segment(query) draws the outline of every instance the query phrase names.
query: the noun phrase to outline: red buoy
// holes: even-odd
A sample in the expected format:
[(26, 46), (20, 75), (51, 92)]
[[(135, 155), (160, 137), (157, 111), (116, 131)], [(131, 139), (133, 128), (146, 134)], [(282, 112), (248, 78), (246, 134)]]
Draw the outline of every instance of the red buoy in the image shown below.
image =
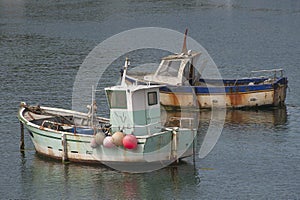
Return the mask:
[(135, 149), (137, 146), (137, 140), (135, 136), (130, 134), (126, 135), (123, 139), (123, 144), (124, 148), (131, 149)]

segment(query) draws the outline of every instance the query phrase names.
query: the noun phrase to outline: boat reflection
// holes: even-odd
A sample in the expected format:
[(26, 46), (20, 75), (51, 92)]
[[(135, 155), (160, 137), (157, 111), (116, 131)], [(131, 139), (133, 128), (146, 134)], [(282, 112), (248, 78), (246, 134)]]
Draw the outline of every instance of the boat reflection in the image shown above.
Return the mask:
[(22, 173), (22, 188), (24, 196), (29, 199), (38, 199), (46, 196), (50, 196), (54, 199), (84, 199), (82, 198), (92, 199), (163, 199), (168, 192), (175, 198), (181, 195), (180, 191), (187, 187), (198, 187), (199, 181), (199, 177), (196, 172), (194, 165), (192, 163), (182, 162), (176, 165), (171, 165), (165, 168), (150, 173), (136, 174), (124, 173), (112, 170), (104, 166), (86, 165), (73, 163), (64, 165), (59, 162), (43, 157), (36, 155), (31, 162), (24, 162), (21, 167)]
[[(210, 111), (208, 110), (198, 111), (167, 112), (163, 113), (165, 119), (174, 118), (186, 118), (190, 117), (195, 119), (194, 127), (196, 127), (198, 133), (194, 152), (196, 152), (199, 158), (203, 158), (213, 149), (220, 137), (223, 132), (235, 132), (238, 134), (242, 134), (246, 131), (251, 132), (258, 132), (262, 130), (269, 130), (281, 128), (284, 128), (284, 125), (287, 124), (287, 111), (285, 106), (281, 108), (253, 110), (218, 110)], [(179, 124), (172, 124), (176, 126)]]
[[(287, 121), (287, 111), (286, 106), (279, 108), (270, 108), (255, 110), (238, 110), (230, 109), (226, 110), (225, 123), (228, 126), (238, 124), (242, 126), (249, 124), (259, 124), (263, 125), (264, 124), (270, 126), (284, 125)], [(175, 111), (164, 111), (162, 114), (166, 120), (172, 117), (182, 118), (186, 118), (190, 117), (196, 119), (193, 121), (199, 122), (198, 126), (199, 128), (204, 125), (209, 123), (212, 119), (212, 110), (204, 110), (199, 112), (197, 111), (183, 111), (179, 112)], [(222, 111), (214, 110), (213, 112), (224, 112)]]

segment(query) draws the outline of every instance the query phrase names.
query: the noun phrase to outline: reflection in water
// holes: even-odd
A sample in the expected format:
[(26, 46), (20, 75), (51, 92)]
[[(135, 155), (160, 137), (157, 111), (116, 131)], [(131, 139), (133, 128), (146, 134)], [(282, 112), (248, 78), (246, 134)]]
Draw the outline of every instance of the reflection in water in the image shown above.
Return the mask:
[(34, 156), (32, 163), (22, 163), (22, 188), (24, 197), (31, 199), (36, 199), (48, 197), (55, 199), (67, 198), (72, 199), (104, 199), (150, 199), (154, 198), (162, 199), (166, 197), (175, 198), (181, 195), (180, 191), (187, 187), (198, 187), (199, 182), (199, 178), (192, 163), (181, 162), (176, 165), (172, 165), (160, 170), (154, 172), (141, 174), (132, 174), (115, 171), (103, 166), (75, 164), (74, 163), (65, 165), (60, 163), (43, 157)]
[[(270, 108), (255, 110), (233, 110), (228, 109), (226, 112), (225, 124), (228, 126), (236, 124), (243, 126), (249, 124), (264, 124), (268, 126), (273, 125), (271, 126), (284, 125), (287, 121), (287, 110), (285, 106), (280, 108)], [(174, 117), (180, 117), (184, 118), (187, 117), (194, 118), (195, 122), (199, 121), (198, 128), (201, 128), (201, 125), (208, 124), (212, 118), (212, 112), (209, 110), (203, 110), (199, 112), (197, 111), (177, 111), (179, 112), (173, 111), (164, 111), (162, 114), (165, 120)], [(217, 110), (213, 112), (218, 112)]]
[(247, 111), (240, 110), (236, 110), (228, 111), (226, 117), (226, 123), (229, 124), (241, 124), (239, 125), (255, 123), (256, 124), (264, 124), (268, 126), (273, 126), (282, 125), (286, 123), (287, 121), (287, 112), (286, 107), (281, 107), (283, 108), (275, 108), (259, 110), (245, 110)]
[[(285, 106), (281, 108), (272, 108), (256, 110), (227, 110), (226, 112), (225, 123), (222, 131), (231, 130), (250, 130), (257, 131), (258, 127), (261, 130), (266, 129), (270, 130), (278, 128), (287, 123), (287, 111)], [(198, 128), (198, 135), (196, 148), (195, 152), (200, 156), (200, 150), (206, 142), (205, 138), (206, 138), (212, 117), (212, 111), (208, 110), (203, 110), (199, 112), (197, 111), (190, 111), (174, 112), (166, 111), (162, 113), (165, 120), (172, 117), (183, 118), (187, 117), (194, 118), (196, 123), (194, 126)], [(217, 143), (218, 138), (214, 141), (209, 140), (213, 143)], [(173, 124), (174, 126), (179, 125), (177, 124)], [(217, 113), (213, 116), (217, 116)], [(215, 134), (213, 131), (211, 134)], [(216, 121), (216, 119), (213, 120)]]

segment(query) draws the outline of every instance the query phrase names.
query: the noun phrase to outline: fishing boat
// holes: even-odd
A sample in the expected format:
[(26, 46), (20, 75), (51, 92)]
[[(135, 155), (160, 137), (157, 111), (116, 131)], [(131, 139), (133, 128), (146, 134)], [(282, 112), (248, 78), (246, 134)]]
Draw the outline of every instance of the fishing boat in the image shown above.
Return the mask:
[[(237, 79), (213, 79), (203, 78), (199, 71), (195, 66), (202, 52), (194, 52), (186, 49), (186, 38), (187, 32), (186, 30), (183, 45), (181, 53), (176, 54), (163, 57), (160, 64), (154, 73), (139, 75), (141, 74), (130, 74), (125, 77), (129, 84), (139, 84), (166, 85), (160, 88), (161, 98), (161, 104), (167, 107), (172, 108), (179, 109), (195, 107), (200, 109), (207, 108), (234, 108), (270, 106), (282, 106), (285, 104), (286, 92), (288, 85), (287, 77), (285, 77), (283, 69), (279, 69), (252, 71), (249, 77)], [(206, 66), (199, 66), (202, 70)]]
[[(97, 107), (94, 100), (87, 113), (83, 113), (65, 109), (40, 106), (30, 106), (25, 103), (21, 103), (18, 115), (21, 126), (25, 126), (28, 131), (37, 153), (45, 156), (63, 160), (64, 162), (71, 161), (77, 162), (100, 163), (107, 165), (116, 169), (132, 172), (138, 172), (151, 171), (162, 167), (186, 157), (193, 155), (193, 142), (195, 137), (196, 131), (193, 127), (193, 118), (186, 118), (174, 117), (162, 122), (161, 118), (159, 85), (126, 85), (125, 78), (129, 60), (126, 60), (124, 68), (124, 75), (120, 85), (105, 88), (106, 95), (110, 109), (110, 119), (97, 116), (96, 113)], [(176, 126), (170, 125), (170, 121), (177, 122)], [(24, 130), (21, 129), (21, 138), (24, 138)], [(24, 143), (20, 145), (24, 148)]]

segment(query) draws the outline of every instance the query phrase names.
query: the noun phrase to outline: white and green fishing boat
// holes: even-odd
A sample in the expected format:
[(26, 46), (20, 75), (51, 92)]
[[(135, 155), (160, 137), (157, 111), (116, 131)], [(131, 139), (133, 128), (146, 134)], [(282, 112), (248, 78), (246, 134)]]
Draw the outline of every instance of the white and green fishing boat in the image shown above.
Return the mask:
[[(100, 163), (108, 165), (113, 168), (131, 172), (139, 172), (150, 171), (160, 168), (180, 159), (192, 155), (194, 147), (193, 142), (197, 131), (193, 127), (193, 118), (187, 118), (175, 117), (165, 120), (161, 117), (159, 85), (127, 85), (125, 82), (126, 71), (128, 66), (128, 60), (126, 60), (121, 84), (111, 87), (105, 88), (106, 94), (110, 109), (110, 119), (103, 118), (96, 115), (96, 107), (95, 103), (90, 106), (88, 114), (65, 109), (37, 106), (29, 106), (22, 102), (18, 114), (21, 127), (25, 126), (28, 131), (37, 153), (50, 157), (67, 161), (93, 163)], [(24, 138), (24, 132), (21, 128), (21, 137)], [(25, 142), (21, 140), (21, 147)]]

